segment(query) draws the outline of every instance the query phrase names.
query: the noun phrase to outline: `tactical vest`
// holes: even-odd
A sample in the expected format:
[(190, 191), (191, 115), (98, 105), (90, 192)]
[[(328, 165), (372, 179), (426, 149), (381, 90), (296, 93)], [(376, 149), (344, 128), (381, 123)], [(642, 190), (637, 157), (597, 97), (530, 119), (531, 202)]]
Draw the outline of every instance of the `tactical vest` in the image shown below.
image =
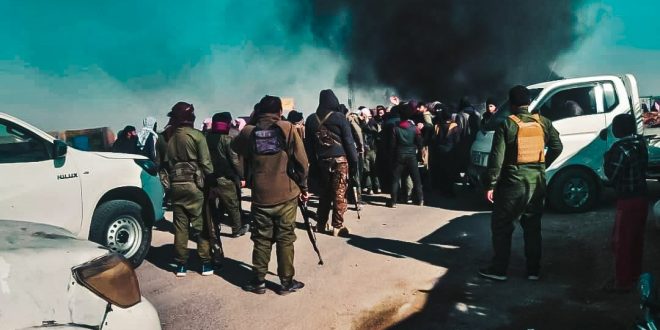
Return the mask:
[(517, 157), (516, 164), (530, 164), (545, 163), (545, 134), (542, 126), (540, 122), (540, 116), (536, 114), (531, 115), (532, 121), (528, 122), (523, 122), (521, 119), (514, 115), (510, 115), (509, 118), (517, 124), (518, 130), (516, 139), (517, 147)]
[(340, 138), (336, 134), (332, 132), (325, 126), (325, 122), (329, 119), (333, 112), (330, 112), (322, 119), (319, 118), (318, 114), (315, 114), (315, 117), (318, 123), (318, 129), (315, 134), (317, 147), (317, 150), (321, 150), (329, 148), (337, 145), (341, 145)]

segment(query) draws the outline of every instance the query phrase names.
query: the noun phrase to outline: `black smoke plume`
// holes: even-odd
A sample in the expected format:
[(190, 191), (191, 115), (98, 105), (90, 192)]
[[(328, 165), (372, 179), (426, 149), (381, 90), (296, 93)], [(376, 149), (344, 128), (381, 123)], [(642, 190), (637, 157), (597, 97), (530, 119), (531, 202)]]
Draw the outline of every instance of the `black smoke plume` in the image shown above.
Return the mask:
[[(526, 84), (556, 78), (552, 70), (553, 64), (557, 57), (576, 43), (581, 37), (576, 31), (578, 0), (388, 0), (300, 0), (301, 11), (296, 17), (295, 26), (309, 26), (318, 43), (339, 53), (348, 58), (347, 70), (358, 88), (381, 86), (395, 88), (402, 96), (429, 99), (455, 100), (462, 95), (480, 96), (501, 95), (510, 87), (517, 84)], [(309, 19), (308, 25), (300, 22)]]

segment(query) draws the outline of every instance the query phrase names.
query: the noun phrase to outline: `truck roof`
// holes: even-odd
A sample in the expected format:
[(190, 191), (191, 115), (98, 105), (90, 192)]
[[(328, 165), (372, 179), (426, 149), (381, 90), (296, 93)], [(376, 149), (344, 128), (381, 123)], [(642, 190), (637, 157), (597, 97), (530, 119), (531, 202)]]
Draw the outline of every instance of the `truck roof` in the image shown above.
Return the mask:
[(528, 88), (541, 89), (551, 88), (559, 86), (576, 84), (585, 83), (596, 81), (609, 80), (617, 79), (621, 79), (621, 76), (609, 75), (602, 75), (600, 76), (594, 76), (574, 78), (565, 79), (543, 82), (535, 84), (528, 86)]

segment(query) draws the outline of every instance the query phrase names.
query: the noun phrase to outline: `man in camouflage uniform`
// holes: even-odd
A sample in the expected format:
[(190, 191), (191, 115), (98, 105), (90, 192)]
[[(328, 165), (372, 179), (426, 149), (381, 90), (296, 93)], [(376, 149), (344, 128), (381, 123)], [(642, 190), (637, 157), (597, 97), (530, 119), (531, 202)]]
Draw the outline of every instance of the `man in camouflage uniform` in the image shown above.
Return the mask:
[(343, 216), (347, 209), (346, 190), (347, 192), (349, 173), (356, 176), (358, 164), (358, 155), (348, 119), (340, 112), (340, 104), (332, 90), (322, 90), (320, 94), (320, 101), (316, 113), (309, 116), (306, 121), (306, 149), (308, 154), (315, 158), (319, 171), (319, 181), (320, 189), (317, 231), (329, 231), (327, 224), (331, 206), (333, 206), (332, 217), (332, 236), (348, 235), (350, 230), (345, 226)]
[(202, 217), (204, 203), (203, 178), (213, 172), (209, 151), (204, 135), (199, 131), (193, 128), (195, 118), (193, 105), (183, 102), (177, 102), (169, 114), (173, 128), (173, 133), (168, 142), (166, 159), (168, 164), (170, 180), (170, 196), (172, 201), (175, 232), (175, 259), (177, 263), (176, 276), (185, 276), (187, 271), (189, 228), (191, 225), (197, 239), (197, 251), (202, 262), (202, 275), (213, 275), (213, 268), (211, 262), (210, 247), (205, 226)]
[(306, 202), (308, 198), (307, 186), (308, 164), (302, 140), (294, 126), (281, 118), (282, 108), (280, 97), (265, 96), (258, 105), (251, 121), (231, 143), (231, 148), (245, 158), (249, 169), (248, 185), (252, 191), (252, 207), (253, 223), (252, 238), (254, 245), (252, 260), (255, 278), (242, 288), (246, 291), (262, 294), (266, 291), (265, 278), (267, 274), (273, 243), (276, 243), (277, 271), (282, 286), (276, 292), (282, 296), (303, 288), (304, 284), (294, 279), (294, 249), (297, 207), (299, 201)]
[[(490, 267), (479, 271), (480, 276), (501, 281), (508, 279), (506, 275), (510, 255), (512, 234), (514, 230), (514, 221), (519, 219), (524, 232), (525, 254), (527, 261), (527, 275), (529, 280), (538, 280), (539, 276), (542, 247), (541, 234), (541, 219), (544, 206), (546, 187), (545, 169), (561, 154), (562, 145), (559, 135), (549, 119), (528, 113), (528, 109), (531, 99), (529, 90), (523, 86), (516, 86), (509, 91), (509, 99), (512, 115), (499, 125), (494, 134), (491, 153), (489, 157), (485, 183), (487, 190), (487, 199), (494, 204), (491, 221), (491, 225), (494, 256)], [(544, 144), (539, 147), (539, 156), (533, 161), (520, 161), (518, 142), (519, 123), (531, 123), (533, 126), (535, 122), (541, 125), (543, 137), (537, 137)], [(547, 150), (543, 157), (544, 146)]]

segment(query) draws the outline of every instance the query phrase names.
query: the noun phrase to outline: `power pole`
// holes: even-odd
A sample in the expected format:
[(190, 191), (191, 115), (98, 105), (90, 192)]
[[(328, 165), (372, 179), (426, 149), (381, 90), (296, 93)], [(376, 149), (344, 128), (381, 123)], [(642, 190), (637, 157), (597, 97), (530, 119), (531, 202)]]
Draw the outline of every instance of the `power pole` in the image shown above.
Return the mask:
[(353, 82), (353, 78), (352, 74), (349, 73), (348, 78), (348, 107), (350, 111), (354, 110), (355, 103), (354, 92)]

